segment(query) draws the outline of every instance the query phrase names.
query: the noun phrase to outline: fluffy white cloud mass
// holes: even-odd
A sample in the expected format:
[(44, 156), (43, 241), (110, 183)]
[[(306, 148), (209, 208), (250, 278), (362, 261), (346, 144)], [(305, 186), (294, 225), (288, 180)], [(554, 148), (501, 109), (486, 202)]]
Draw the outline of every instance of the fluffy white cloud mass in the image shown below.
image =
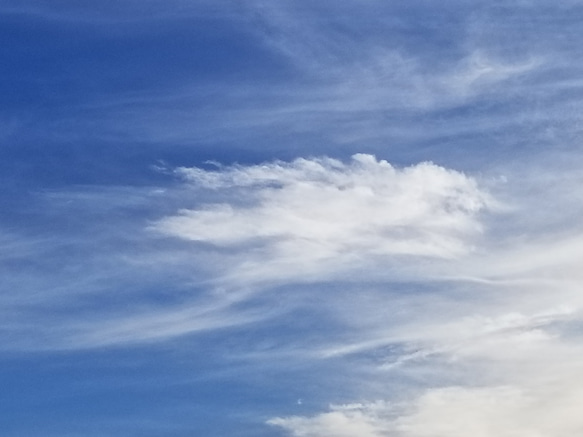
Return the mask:
[(512, 387), (498, 387), (476, 388), (453, 387), (430, 390), (414, 403), (409, 405), (379, 402), (331, 407), (330, 411), (313, 417), (293, 417), (272, 419), (268, 423), (286, 430), (296, 437), (464, 437), (470, 436), (481, 437), (572, 437), (579, 436), (583, 428), (583, 417), (577, 407), (583, 393), (580, 388), (561, 387), (564, 391), (554, 391), (552, 399)]
[[(479, 242), (480, 250), (468, 251), (470, 239), (459, 239), (466, 249), (428, 273), (423, 271), (414, 279), (433, 284), (432, 293), (418, 294), (412, 285), (405, 294), (392, 295), (390, 281), (384, 283), (373, 305), (357, 309), (358, 297), (337, 306), (351, 325), (350, 341), (340, 341), (319, 350), (323, 359), (340, 359), (349, 355), (352, 364), (368, 365), (380, 389), (371, 396), (371, 389), (365, 389), (357, 399), (383, 400), (336, 406), (318, 414), (272, 418), (268, 423), (296, 437), (532, 437), (579, 436), (583, 431), (583, 420), (578, 408), (583, 399), (583, 349), (581, 345), (582, 301), (581, 294), (581, 256), (583, 252), (579, 214), (570, 209), (568, 200), (561, 210), (560, 226), (543, 217), (555, 217), (556, 209), (541, 209), (541, 204), (559, 205), (562, 200), (555, 185), (516, 199), (502, 220), (493, 221), (497, 229), (488, 228)], [(493, 206), (494, 202), (481, 194), (482, 201), (472, 214), (466, 209), (462, 217), (472, 223), (478, 219), (475, 211)], [(389, 381), (416, 381), (405, 394)], [(471, 235), (471, 227), (463, 234), (454, 234), (453, 227), (439, 229), (447, 235)], [(571, 186), (572, 179), (566, 174), (561, 181), (563, 187)], [(522, 186), (537, 186), (528, 179), (522, 179)], [(570, 193), (579, 193), (575, 187)]]
[[(579, 407), (583, 399), (583, 349), (581, 345), (581, 285), (580, 258), (553, 258), (559, 248), (572, 255), (581, 252), (569, 250), (573, 243), (558, 240), (541, 247), (533, 257), (532, 245), (506, 253), (491, 253), (489, 258), (476, 260), (484, 263), (483, 274), (495, 274), (499, 280), (477, 286), (471, 282), (464, 284), (465, 296), (449, 292), (446, 287), (439, 288), (439, 297), (407, 314), (411, 321), (393, 324), (386, 320), (375, 323), (374, 329), (362, 334), (360, 344), (344, 345), (344, 353), (356, 354), (373, 350), (378, 354), (384, 345), (405, 344), (405, 351), (387, 354), (378, 366), (377, 380), (387, 400), (393, 399), (398, 390), (382, 382), (395, 374), (421, 382), (418, 392), (407, 395), (398, 402), (382, 401), (331, 407), (329, 411), (311, 416), (278, 417), (267, 422), (297, 437), (468, 437), (575, 437), (583, 433), (583, 419)], [(387, 300), (377, 306), (387, 308), (392, 304)], [(461, 273), (469, 267), (456, 263)], [(511, 258), (515, 264), (507, 266)]]
[(273, 279), (297, 275), (318, 275), (337, 270), (349, 264), (357, 265), (372, 257), (401, 255), (446, 258), (455, 258), (471, 250), (471, 238), (481, 231), (477, 217), (479, 212), (493, 205), (491, 198), (479, 188), (475, 180), (459, 172), (446, 169), (430, 163), (399, 169), (370, 155), (357, 154), (347, 163), (328, 158), (298, 159), (290, 163), (277, 162), (251, 166), (235, 166), (209, 171), (198, 168), (182, 168), (180, 174), (199, 187), (229, 193), (225, 202), (204, 205), (195, 209), (182, 210), (179, 215), (165, 218), (155, 225), (155, 229), (168, 235), (225, 247), (245, 249), (245, 261), (237, 273), (240, 280), (243, 273)]

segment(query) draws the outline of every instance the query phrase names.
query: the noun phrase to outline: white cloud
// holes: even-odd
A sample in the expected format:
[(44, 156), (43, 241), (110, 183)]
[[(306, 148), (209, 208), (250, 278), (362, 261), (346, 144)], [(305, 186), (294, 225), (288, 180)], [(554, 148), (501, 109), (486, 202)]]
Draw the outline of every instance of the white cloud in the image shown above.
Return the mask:
[(271, 419), (268, 424), (281, 427), (291, 432), (293, 436), (302, 437), (319, 437), (324, 436), (347, 437), (359, 436), (360, 437), (375, 437), (385, 435), (386, 427), (387, 423), (383, 420), (383, 414), (388, 410), (384, 403), (375, 403), (366, 405), (358, 404), (331, 407), (331, 411), (312, 418), (295, 417)]
[(235, 270), (239, 282), (244, 276), (275, 280), (297, 276), (324, 276), (349, 266), (362, 266), (375, 257), (404, 256), (455, 258), (471, 251), (472, 239), (481, 232), (479, 213), (495, 205), (489, 195), (479, 188), (475, 180), (461, 173), (429, 163), (398, 169), (369, 155), (354, 155), (348, 164), (328, 158), (298, 159), (290, 163), (277, 162), (251, 166), (235, 166), (208, 171), (197, 168), (179, 170), (191, 183), (213, 190), (232, 193), (226, 201), (181, 211), (179, 215), (164, 218), (154, 225), (154, 229), (167, 235), (245, 251), (243, 261)]
[(413, 414), (400, 418), (396, 424), (403, 436), (420, 437), (430, 436), (435, 437), (460, 437), (470, 435), (478, 437), (498, 436), (503, 437), (528, 437), (532, 436), (549, 437), (558, 436), (573, 437), (579, 435), (583, 427), (583, 419), (574, 406), (583, 394), (580, 388), (570, 389), (565, 386), (566, 392), (538, 393), (510, 387), (466, 388), (455, 387), (430, 391), (419, 399)]
[[(294, 353), (305, 358), (347, 363), (352, 368), (367, 369), (376, 388), (365, 387), (358, 399), (378, 393), (385, 401), (333, 407), (328, 411), (309, 416), (276, 417), (268, 422), (298, 437), (359, 436), (390, 437), (530, 437), (579, 436), (583, 430), (583, 422), (576, 406), (583, 401), (580, 366), (583, 361), (580, 330), (582, 314), (580, 258), (582, 249), (579, 207), (570, 203), (581, 194), (571, 175), (565, 172), (544, 190), (533, 190), (546, 175), (534, 171), (533, 180), (521, 178), (518, 195), (509, 183), (495, 188), (513, 203), (480, 240), (478, 251), (469, 250), (471, 237), (479, 227), (468, 227), (468, 233), (456, 234), (465, 250), (447, 262), (433, 263), (414, 279), (431, 285), (432, 293), (415, 291), (416, 284), (410, 284), (405, 293), (393, 293), (390, 281), (377, 285), (376, 293), (369, 284), (362, 283), (358, 295), (338, 293), (326, 301), (338, 319), (345, 324), (345, 333), (317, 344), (308, 344)], [(495, 202), (487, 200), (471, 213), (465, 210), (462, 218), (477, 225), (480, 209), (491, 207)], [(396, 379), (411, 381), (412, 390), (405, 393), (385, 382)], [(412, 264), (423, 258), (426, 254), (409, 258)], [(453, 228), (445, 226), (438, 229), (447, 235)], [(395, 170), (396, 178), (405, 177), (403, 170)], [(388, 262), (378, 267), (391, 269)], [(569, 195), (564, 194), (561, 187), (569, 189)]]
[(298, 437), (327, 437), (331, 436), (352, 437), (463, 437), (471, 436), (482, 437), (576, 437), (583, 431), (583, 419), (578, 408), (583, 397), (583, 390), (580, 386), (564, 384), (552, 390), (523, 389), (511, 386), (475, 387), (463, 387), (455, 386), (428, 390), (411, 403), (394, 403), (378, 402), (332, 407), (330, 411), (311, 417), (272, 418), (268, 423), (288, 431), (290, 435)]
[(543, 64), (542, 59), (528, 59), (524, 61), (515, 61), (511, 63), (496, 59), (479, 49), (475, 49), (466, 58), (462, 59), (452, 72), (448, 73), (438, 80), (442, 88), (442, 95), (445, 96), (449, 95), (458, 99), (468, 98), (487, 90), (491, 91), (496, 89), (496, 85), (500, 84), (510, 79), (518, 77), (534, 70)]
[[(463, 294), (449, 288), (456, 282), (443, 284), (434, 297), (425, 296), (426, 302), (407, 312), (408, 320), (382, 321), (371, 315), (376, 323), (365, 327), (359, 336), (360, 342), (329, 347), (322, 356), (327, 359), (353, 355), (352, 359), (375, 352), (379, 371), (374, 377), (379, 385), (392, 375), (412, 381), (423, 381), (417, 392), (409, 393), (397, 403), (388, 400), (404, 397), (389, 385), (382, 390), (388, 401), (367, 403), (304, 417), (279, 417), (268, 422), (272, 425), (279, 426), (293, 436), (326, 437), (331, 435), (388, 437), (464, 437), (469, 435), (481, 437), (576, 437), (583, 431), (583, 421), (577, 407), (583, 401), (581, 327), (580, 269), (576, 268), (579, 258), (571, 258), (568, 254), (578, 253), (579, 239), (551, 241), (548, 236), (541, 241), (522, 247), (491, 249), (488, 259), (469, 256), (474, 274), (480, 265), (485, 276), (496, 271), (498, 282), (457, 284), (464, 290)], [(469, 267), (462, 260), (455, 265), (461, 274)], [(383, 348), (396, 344), (402, 347), (383, 352)], [(415, 295), (404, 299), (415, 301)], [(503, 268), (511, 260), (513, 265)]]

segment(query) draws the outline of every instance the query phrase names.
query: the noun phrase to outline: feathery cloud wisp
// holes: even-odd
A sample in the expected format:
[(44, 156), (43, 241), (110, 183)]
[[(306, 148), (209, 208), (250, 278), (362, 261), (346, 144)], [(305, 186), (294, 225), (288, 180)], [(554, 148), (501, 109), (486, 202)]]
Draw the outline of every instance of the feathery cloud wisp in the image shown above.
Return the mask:
[(361, 153), (347, 163), (327, 158), (313, 159), (299, 159), (289, 163), (278, 162), (247, 167), (236, 166), (210, 171), (197, 168), (180, 169), (179, 173), (192, 183), (210, 190), (221, 191), (231, 190), (234, 194), (225, 202), (181, 211), (179, 215), (164, 218), (154, 225), (154, 229), (171, 236), (245, 251), (244, 261), (235, 270), (238, 281), (244, 276), (275, 280), (306, 276), (321, 277), (354, 263), (363, 266), (369, 258), (388, 256), (409, 256), (453, 258), (471, 251), (471, 238), (480, 232), (478, 213), (495, 205), (490, 196), (479, 188), (475, 180), (461, 173), (426, 163), (403, 169), (396, 169), (387, 162)]

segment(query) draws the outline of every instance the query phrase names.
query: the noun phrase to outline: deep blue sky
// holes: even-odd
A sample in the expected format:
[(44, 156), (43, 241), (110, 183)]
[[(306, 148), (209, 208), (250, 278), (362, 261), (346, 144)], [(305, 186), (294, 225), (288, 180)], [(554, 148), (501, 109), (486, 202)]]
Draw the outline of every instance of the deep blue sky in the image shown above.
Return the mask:
[[(7, 437), (164, 436), (442, 437), (539, 435), (543, 437), (580, 435), (583, 424), (564, 407), (582, 399), (580, 323), (580, 257), (583, 253), (582, 212), (583, 2), (575, 0), (436, 1), (122, 0), (82, 1), (0, 0), (0, 434)], [(463, 410), (468, 421), (456, 421)]]

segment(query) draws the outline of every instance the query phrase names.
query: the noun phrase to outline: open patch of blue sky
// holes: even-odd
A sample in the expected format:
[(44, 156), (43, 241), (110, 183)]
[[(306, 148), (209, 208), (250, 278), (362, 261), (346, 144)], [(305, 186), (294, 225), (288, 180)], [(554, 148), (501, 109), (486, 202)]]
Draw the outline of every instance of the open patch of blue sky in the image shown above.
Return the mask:
[(328, 1), (79, 1), (0, 0), (0, 311), (0, 428), (5, 436), (136, 436), (455, 437), (580, 436), (583, 426), (577, 407), (583, 398), (582, 286), (583, 232), (582, 148), (583, 72), (583, 3), (579, 1)]

